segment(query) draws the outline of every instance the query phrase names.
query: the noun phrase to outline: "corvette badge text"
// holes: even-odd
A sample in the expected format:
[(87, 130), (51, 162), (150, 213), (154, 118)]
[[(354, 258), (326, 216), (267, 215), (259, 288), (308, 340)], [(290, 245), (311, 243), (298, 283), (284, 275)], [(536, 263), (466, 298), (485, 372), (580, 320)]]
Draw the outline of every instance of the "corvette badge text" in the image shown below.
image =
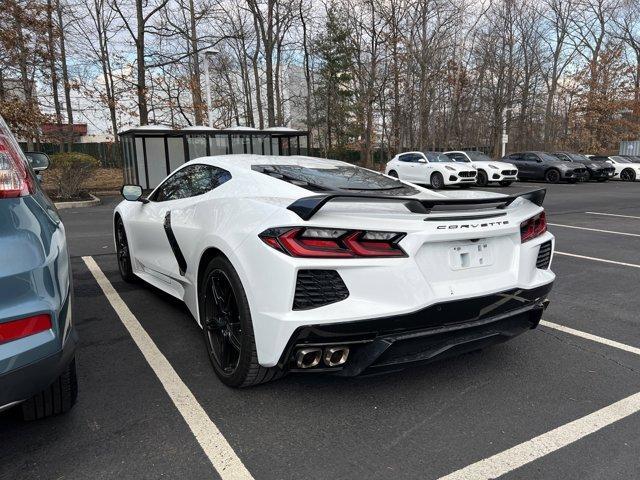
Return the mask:
[(449, 225), (439, 225), (435, 228), (440, 229), (470, 229), (481, 228), (490, 226), (494, 227), (495, 226), (499, 226), (506, 225), (510, 223), (507, 219), (503, 221), (499, 221), (483, 223), (473, 224), (463, 224), (455, 225), (457, 224)]

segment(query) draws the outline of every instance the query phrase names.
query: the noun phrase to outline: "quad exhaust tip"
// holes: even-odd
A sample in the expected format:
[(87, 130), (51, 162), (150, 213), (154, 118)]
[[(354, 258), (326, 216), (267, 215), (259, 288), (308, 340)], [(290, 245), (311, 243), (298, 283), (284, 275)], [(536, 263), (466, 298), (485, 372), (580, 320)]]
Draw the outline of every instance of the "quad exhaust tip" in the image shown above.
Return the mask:
[(350, 348), (343, 346), (339, 346), (335, 347), (330, 347), (325, 349), (323, 358), (325, 365), (329, 367), (333, 367), (343, 365), (347, 361), (349, 354)]
[(348, 358), (350, 350), (348, 346), (334, 346), (325, 348), (315, 347), (301, 348), (296, 352), (295, 359), (297, 368), (302, 369), (308, 369), (316, 367), (322, 362), (328, 367), (336, 367), (345, 364)]
[(302, 369), (306, 369), (316, 367), (320, 362), (322, 358), (322, 348), (303, 348), (297, 351), (296, 358), (296, 364), (298, 368)]

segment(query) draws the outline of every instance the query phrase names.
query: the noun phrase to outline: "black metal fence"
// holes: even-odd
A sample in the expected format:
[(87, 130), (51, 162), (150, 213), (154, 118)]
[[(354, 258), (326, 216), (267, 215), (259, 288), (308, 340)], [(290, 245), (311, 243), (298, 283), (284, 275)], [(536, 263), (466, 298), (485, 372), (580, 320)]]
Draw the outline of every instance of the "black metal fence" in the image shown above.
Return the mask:
[[(71, 144), (71, 151), (91, 155), (99, 160), (101, 167), (108, 168), (118, 168), (123, 166), (122, 156), (119, 151), (117, 144), (110, 142), (103, 142), (99, 143), (75, 143)], [(40, 143), (39, 146), (34, 147), (35, 150), (44, 152), (50, 155), (60, 152), (60, 144), (56, 143)], [(20, 143), (20, 145), (25, 151), (27, 148), (26, 143)]]

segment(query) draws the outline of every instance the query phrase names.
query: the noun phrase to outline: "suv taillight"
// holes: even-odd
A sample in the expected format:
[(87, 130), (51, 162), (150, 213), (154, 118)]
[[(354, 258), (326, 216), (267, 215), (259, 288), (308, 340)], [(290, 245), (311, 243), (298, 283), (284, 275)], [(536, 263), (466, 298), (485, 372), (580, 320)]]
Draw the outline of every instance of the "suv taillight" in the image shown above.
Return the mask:
[(0, 344), (16, 340), (48, 330), (52, 328), (51, 316), (47, 314), (40, 314), (3, 323), (0, 323)]
[(397, 243), (406, 235), (402, 233), (307, 227), (283, 227), (269, 229), (258, 235), (266, 244), (275, 249), (294, 257), (317, 258), (399, 257), (403, 257), (407, 255)]
[(0, 117), (0, 199), (5, 198), (12, 198), (25, 196), (33, 194), (35, 189), (34, 179), (30, 173), (26, 159), (22, 153), (19, 146), (13, 137), (4, 121)]
[(541, 212), (541, 213), (522, 222), (520, 226), (521, 236), (521, 243), (524, 243), (537, 237), (541, 235), (547, 231), (547, 225), (545, 211)]

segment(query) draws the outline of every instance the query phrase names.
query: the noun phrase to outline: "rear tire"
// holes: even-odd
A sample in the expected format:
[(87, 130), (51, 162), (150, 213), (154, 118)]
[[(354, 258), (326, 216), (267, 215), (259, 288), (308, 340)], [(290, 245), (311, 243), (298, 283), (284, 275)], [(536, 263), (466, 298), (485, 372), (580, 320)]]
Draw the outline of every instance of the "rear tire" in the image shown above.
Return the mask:
[(132, 270), (131, 256), (126, 233), (122, 219), (118, 215), (115, 226), (116, 248), (116, 252), (120, 274), (123, 280), (128, 283), (132, 283), (138, 280)]
[(500, 181), (499, 184), (504, 187), (508, 187), (514, 182), (510, 181)]
[(442, 174), (438, 172), (436, 172), (431, 175), (430, 182), (430, 186), (435, 190), (439, 190), (443, 188), (444, 186), (444, 180)]
[(486, 187), (489, 183), (489, 181), (487, 173), (482, 170), (478, 170), (476, 185), (482, 187)]
[(258, 361), (250, 310), (244, 289), (240, 279), (232, 265), (226, 258), (220, 256), (212, 259), (207, 266), (200, 281), (199, 309), (207, 351), (215, 373), (224, 384), (236, 388), (252, 386), (280, 378), (284, 372), (277, 367), (266, 368), (260, 365)]
[(22, 403), (22, 413), (25, 421), (32, 421), (59, 414), (68, 412), (75, 404), (77, 400), (78, 389), (75, 358), (73, 358), (62, 374), (48, 387), (28, 400)]
[(396, 171), (394, 170), (390, 170), (392, 171), (389, 171), (388, 175), (395, 178), (398, 178), (398, 175)]
[(556, 169), (553, 168), (548, 170), (545, 174), (545, 178), (546, 182), (551, 183), (558, 183), (560, 180), (560, 172)]

